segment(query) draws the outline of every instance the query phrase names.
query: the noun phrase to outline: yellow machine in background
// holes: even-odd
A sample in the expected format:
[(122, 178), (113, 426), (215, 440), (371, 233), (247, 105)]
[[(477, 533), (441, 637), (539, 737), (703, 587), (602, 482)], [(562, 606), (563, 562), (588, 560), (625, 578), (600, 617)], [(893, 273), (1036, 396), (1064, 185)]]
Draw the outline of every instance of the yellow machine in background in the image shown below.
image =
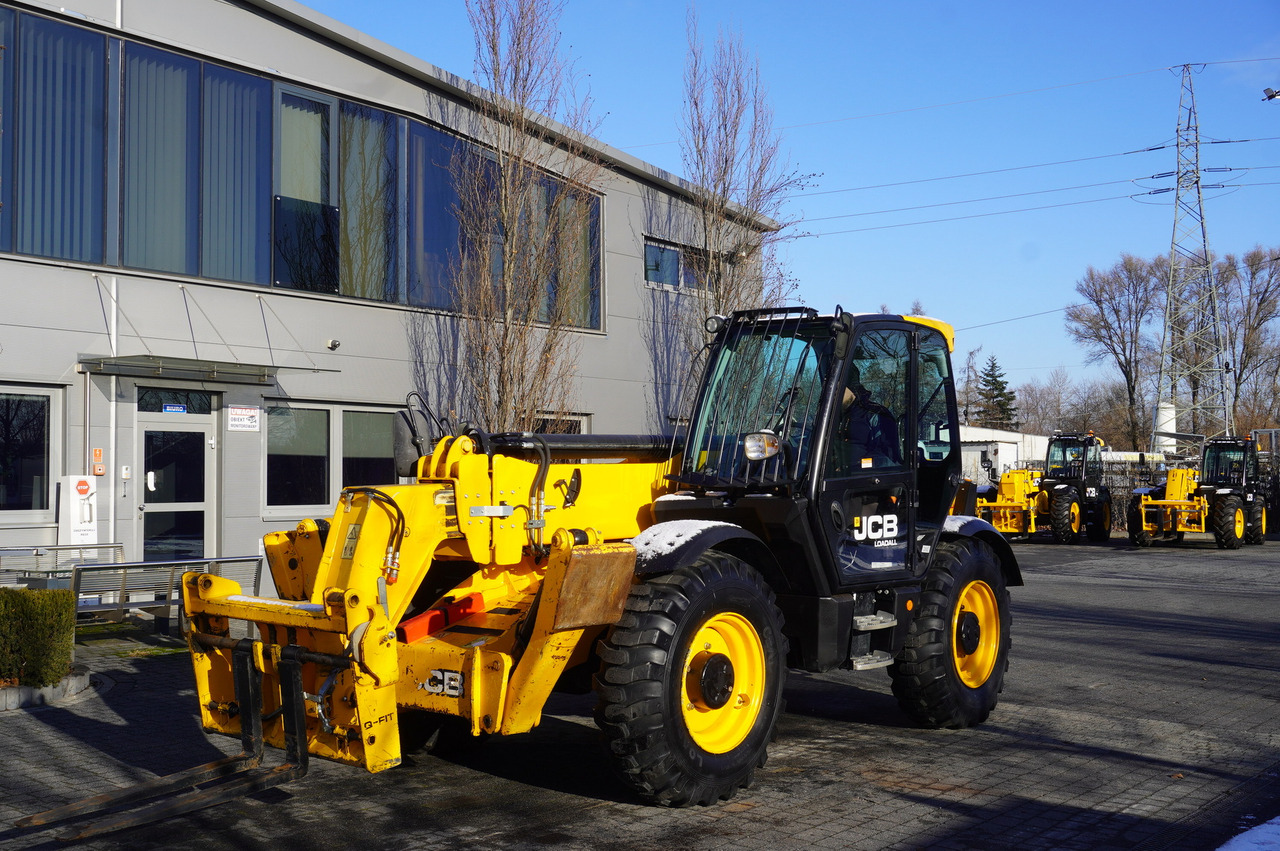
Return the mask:
[(1049, 439), (1044, 472), (1027, 469), (1008, 470), (1002, 475), (997, 486), (983, 486), (978, 489), (978, 509), (981, 515), (1006, 535), (1024, 537), (1047, 530), (1058, 543), (1075, 543), (1084, 538), (1096, 542), (1106, 541), (1110, 536), (1112, 525), (1111, 495), (1105, 480), (1101, 451), (1105, 443), (1090, 431), (1085, 433), (1056, 433)]
[(1168, 470), (1165, 481), (1152, 487), (1135, 488), (1126, 512), (1130, 542), (1141, 547), (1150, 546), (1156, 539), (1181, 540), (1185, 533), (1212, 533), (1219, 548), (1238, 549), (1244, 544), (1262, 545), (1265, 541), (1271, 477), (1260, 465), (1258, 447), (1253, 437), (1221, 437), (1205, 441), (1201, 450), (1200, 469), (1176, 468)]

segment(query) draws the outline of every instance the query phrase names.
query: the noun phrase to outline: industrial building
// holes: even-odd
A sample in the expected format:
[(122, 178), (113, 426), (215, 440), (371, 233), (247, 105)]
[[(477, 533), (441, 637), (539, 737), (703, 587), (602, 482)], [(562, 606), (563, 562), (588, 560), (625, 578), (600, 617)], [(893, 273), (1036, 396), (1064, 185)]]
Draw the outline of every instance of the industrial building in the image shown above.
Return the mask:
[[(327, 514), (343, 485), (392, 481), (392, 413), (411, 389), (428, 392), (451, 367), (448, 264), (458, 245), (446, 153), (457, 143), (476, 144), (461, 129), (486, 95), (479, 87), (288, 0), (73, 0), (68, 4), (0, 1), (0, 548), (119, 541), (128, 561), (257, 554), (263, 533)], [(580, 288), (580, 352), (571, 425), (586, 432), (646, 432), (671, 428), (669, 363), (658, 321), (686, 285), (680, 257), (692, 242), (689, 185), (602, 142), (593, 151), (606, 168), (592, 196), (590, 273)], [(542, 129), (553, 139), (559, 127), (548, 119)]]

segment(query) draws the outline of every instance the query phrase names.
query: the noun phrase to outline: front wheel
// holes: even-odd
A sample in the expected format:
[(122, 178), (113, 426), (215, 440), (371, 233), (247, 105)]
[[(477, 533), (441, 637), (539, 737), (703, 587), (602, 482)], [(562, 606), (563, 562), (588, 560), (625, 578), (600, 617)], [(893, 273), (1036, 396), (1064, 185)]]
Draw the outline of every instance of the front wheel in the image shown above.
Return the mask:
[(924, 726), (960, 728), (982, 723), (996, 704), (1008, 663), (1011, 618), (1005, 578), (994, 553), (986, 543), (976, 539), (959, 539), (938, 545), (933, 564), (924, 578), (920, 608), (909, 628), (905, 646), (889, 670), (894, 694), (905, 714)]
[(1243, 503), (1239, 497), (1234, 495), (1224, 495), (1215, 501), (1211, 510), (1212, 531), (1218, 547), (1225, 549), (1237, 549), (1241, 547), (1246, 529), (1246, 521)]
[(1053, 492), (1050, 497), (1050, 522), (1052, 534), (1055, 542), (1068, 544), (1078, 541), (1082, 526), (1082, 513), (1079, 498), (1074, 488), (1066, 487)]
[(622, 617), (599, 646), (603, 666), (595, 681), (599, 700), (595, 716), (608, 741), (613, 768), (626, 783), (651, 802), (672, 806), (707, 805), (729, 797), (752, 782), (754, 770), (764, 765), (782, 706), (787, 644), (773, 593), (754, 569), (730, 555), (708, 551), (690, 566), (634, 585)]
[(1134, 495), (1128, 504), (1126, 518), (1129, 540), (1135, 547), (1150, 547), (1152, 543), (1151, 534), (1144, 528), (1144, 517), (1140, 497)]

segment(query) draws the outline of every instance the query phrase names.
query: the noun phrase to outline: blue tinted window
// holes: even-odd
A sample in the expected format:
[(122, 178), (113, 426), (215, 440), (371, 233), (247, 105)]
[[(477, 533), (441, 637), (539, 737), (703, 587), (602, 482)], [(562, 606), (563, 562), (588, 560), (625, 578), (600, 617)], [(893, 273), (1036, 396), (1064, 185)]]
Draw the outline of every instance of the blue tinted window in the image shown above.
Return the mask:
[(416, 305), (447, 309), (453, 305), (450, 282), (458, 257), (460, 238), (456, 213), (458, 198), (452, 177), (452, 163), (457, 142), (453, 137), (425, 125), (411, 122), (409, 133), (407, 208), (408, 212), (408, 303)]
[(21, 15), (17, 70), (13, 217), (16, 228), (14, 243), (17, 252), (84, 262), (102, 262), (104, 250), (105, 173), (106, 37), (85, 30), (28, 15)]
[(122, 170), (122, 263), (127, 266), (196, 275), (198, 271), (199, 247), (197, 225), (199, 183), (200, 119), (200, 67), (197, 61), (133, 43), (127, 43), (124, 76)]
[(267, 285), (270, 274), (271, 220), (271, 121), (272, 87), (266, 79), (208, 64), (204, 66), (202, 149), (201, 272), (206, 277)]
[(12, 219), (10, 212), (12, 207), (13, 121), (13, 75), (11, 69), (17, 57), (15, 38), (15, 14), (12, 10), (0, 9), (0, 45), (3, 49), (0, 53), (0, 251), (12, 251)]
[(339, 251), (339, 288), (342, 295), (396, 302), (398, 296), (397, 277), (398, 207), (397, 182), (398, 169), (397, 120), (391, 113), (343, 101), (340, 114), (339, 203), (341, 225)]

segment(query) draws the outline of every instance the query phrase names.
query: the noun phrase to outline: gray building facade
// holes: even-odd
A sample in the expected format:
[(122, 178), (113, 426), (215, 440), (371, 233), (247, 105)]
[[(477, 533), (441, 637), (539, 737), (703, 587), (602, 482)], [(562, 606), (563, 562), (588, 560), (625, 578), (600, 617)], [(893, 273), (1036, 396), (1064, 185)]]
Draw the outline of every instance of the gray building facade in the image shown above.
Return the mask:
[[(412, 389), (431, 390), (450, 363), (447, 266), (459, 239), (450, 209), (446, 150), (466, 141), (460, 129), (484, 93), (475, 86), (288, 0), (76, 0), (75, 5), (0, 1), (0, 547), (119, 541), (128, 560), (256, 555), (263, 533), (328, 513), (342, 486), (390, 481), (392, 412)], [(583, 289), (573, 421), (585, 432), (646, 432), (669, 428), (670, 363), (660, 319), (682, 295), (681, 251), (693, 242), (689, 186), (648, 164), (600, 143), (606, 170), (594, 192), (591, 281)]]

